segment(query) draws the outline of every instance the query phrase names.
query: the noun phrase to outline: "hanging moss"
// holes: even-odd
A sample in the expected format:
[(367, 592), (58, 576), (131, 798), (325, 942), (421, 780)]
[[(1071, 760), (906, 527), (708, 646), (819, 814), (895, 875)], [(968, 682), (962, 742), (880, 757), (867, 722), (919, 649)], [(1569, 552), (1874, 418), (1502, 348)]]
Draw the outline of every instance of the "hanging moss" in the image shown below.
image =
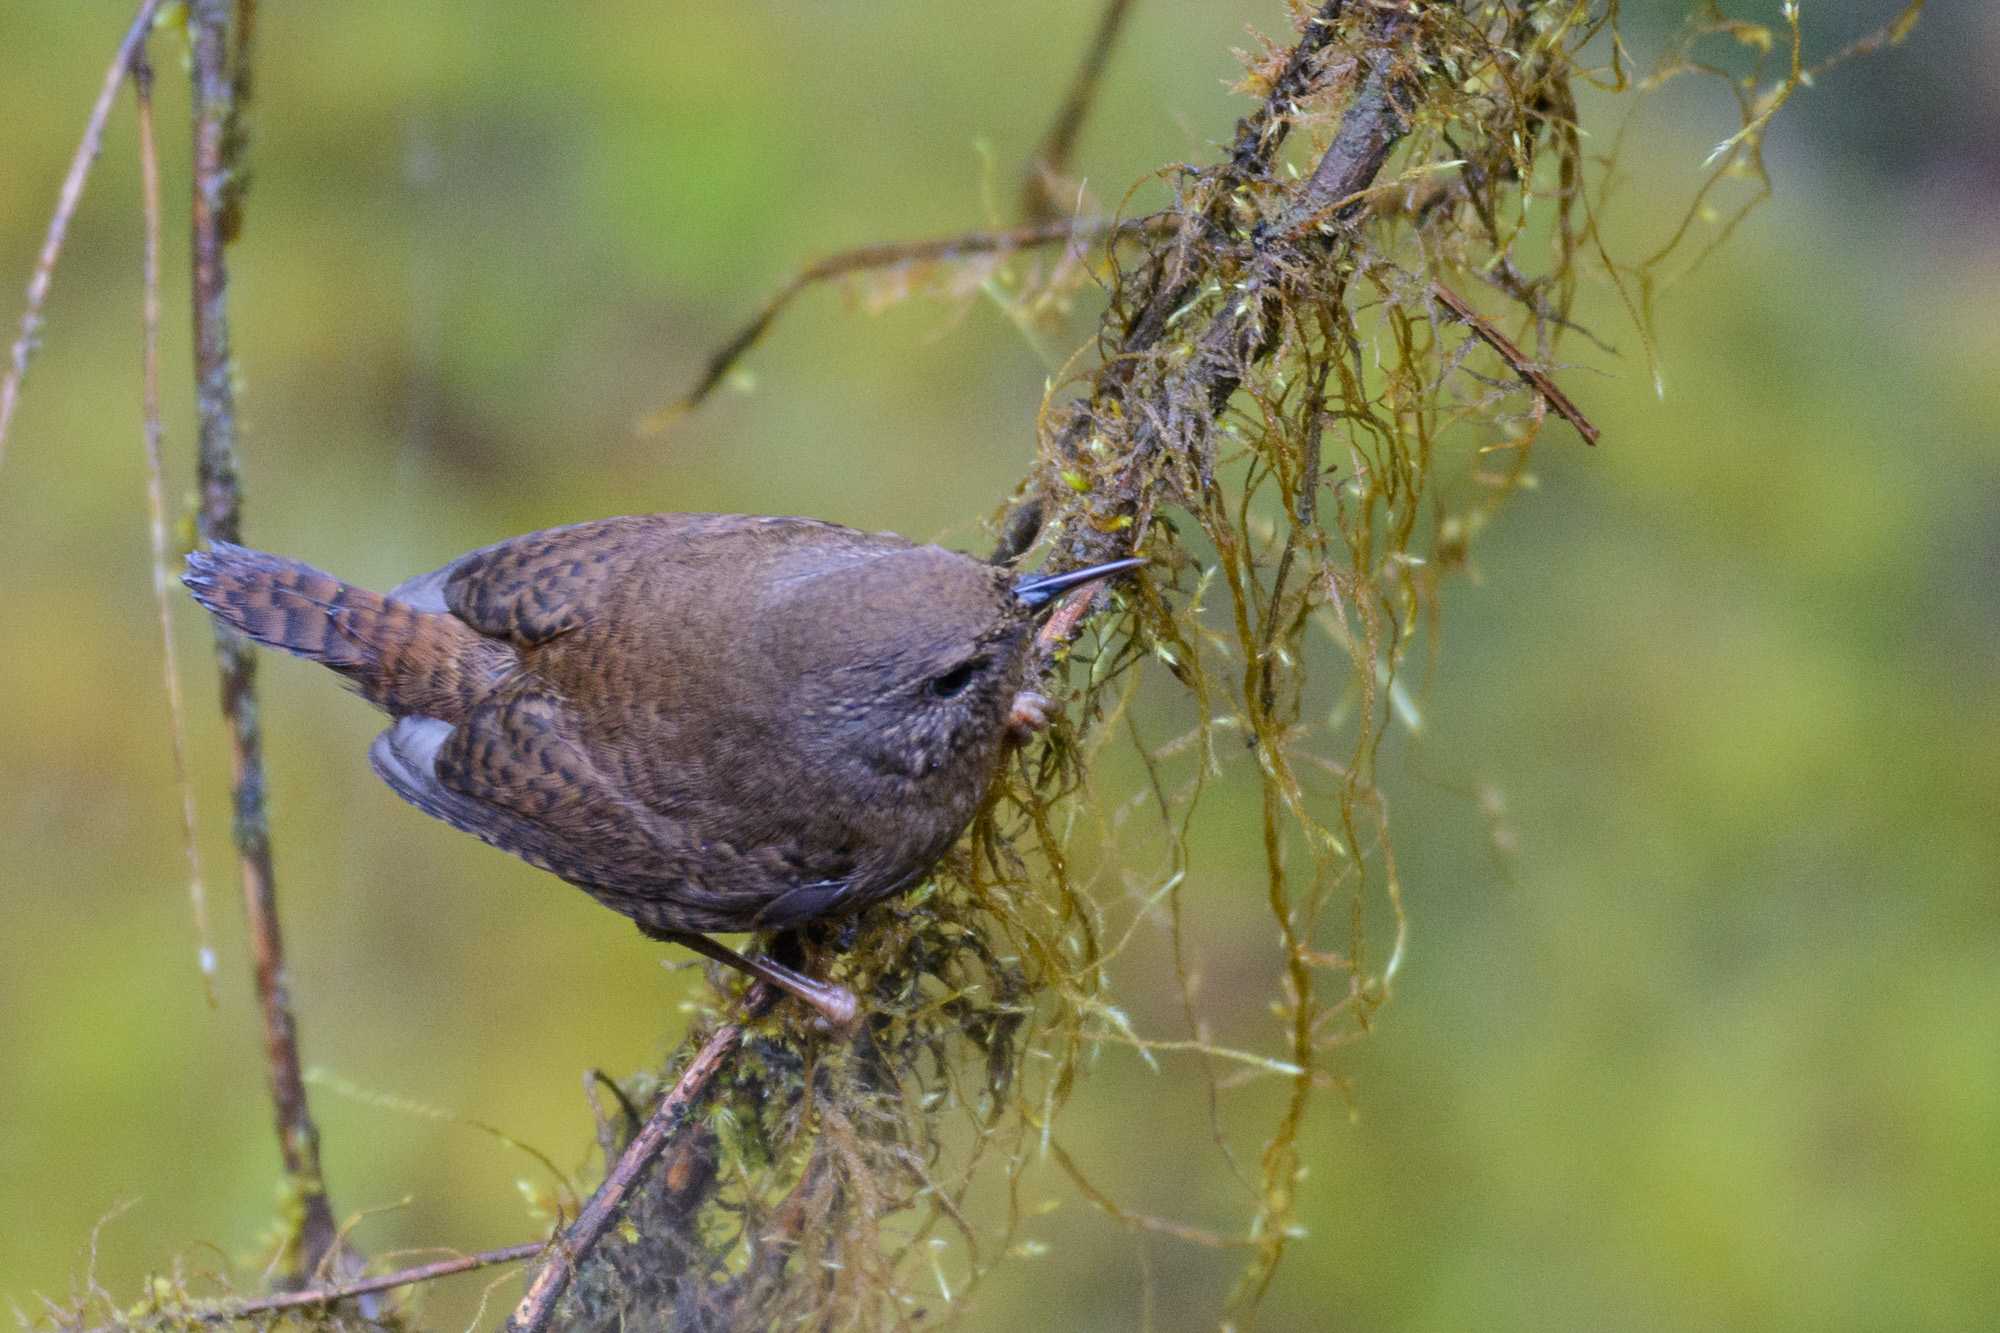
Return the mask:
[[(1033, 543), (1066, 565), (1142, 551), (1155, 563), (1056, 665), (1074, 724), (1018, 759), (960, 853), (924, 892), (874, 914), (818, 962), (868, 996), (869, 1026), (851, 1049), (779, 1028), (762, 1033), (710, 1110), (721, 1161), (711, 1196), (680, 1229), (699, 1249), (671, 1304), (684, 1328), (878, 1328), (948, 1319), (1024, 1231), (1012, 1182), (1045, 1155), (1119, 1223), (1242, 1248), (1248, 1259), (1227, 1306), (1245, 1314), (1259, 1302), (1296, 1230), (1300, 1132), (1315, 1093), (1341, 1085), (1333, 1054), (1364, 1032), (1390, 992), (1404, 941), (1402, 891), (1376, 759), (1393, 730), (1420, 725), (1421, 678), (1437, 646), (1443, 586), (1529, 471), (1536, 446), (1595, 440), (1596, 428), (1554, 382), (1580, 281), (1607, 278), (1624, 296), (1646, 346), (1656, 282), (1693, 246), (1690, 223), (1640, 261), (1614, 259), (1596, 224), (1611, 164), (1585, 158), (1578, 90), (1634, 91), (1612, 4), (1531, 3), (1294, 5), (1299, 35), (1247, 57), (1243, 90), (1257, 101), (1219, 162), (1160, 173), (1173, 201), (1155, 215), (1120, 220), (1098, 261), (1010, 273), (1015, 319), (1062, 309), (1091, 280), (1107, 297), (1097, 339), (1042, 405), (1037, 466), (995, 521), (1003, 556)], [(1161, 888), (1138, 910), (1165, 918), (1179, 958), (1189, 817), (1218, 773), (1246, 768), (1257, 785), (1265, 896), (1275, 947), (1261, 983), (1273, 996), (1272, 1040), (1255, 1051), (1141, 1037), (1114, 1006), (1106, 966), (1114, 907), (1075, 872), (1073, 856), (1111, 862), (1141, 841), (1165, 850)], [(1061, 1146), (1055, 1121), (1096, 1046), (1185, 1049), (1287, 1086), (1252, 1170), (1255, 1200), (1232, 1237), (1126, 1211)], [(1759, 136), (1802, 77), (1795, 61), (1786, 73), (1727, 72), (1743, 118), (1689, 211), (1713, 209), (1740, 177), (1739, 211), (1764, 196)], [(1797, 25), (1776, 34), (1702, 7), (1645, 88), (1697, 71), (1705, 44), (1782, 58)], [(1091, 751), (1111, 742), (1136, 746), (1149, 789), (1112, 812), (1082, 787)], [(1129, 714), (1138, 691), (1163, 677), (1195, 720), (1181, 736), (1148, 741)], [(613, 1281), (576, 1326), (611, 1328), (662, 1309)], [(979, 1230), (961, 1205), (985, 1173), (1011, 1182), (997, 1229)], [(894, 295), (920, 285), (904, 265)]]
[[(1721, 146), (1689, 219), (1745, 180), (1741, 208), (1763, 195), (1760, 137), (1771, 113), (1811, 74), (1798, 63), (1796, 12), (1779, 32), (1727, 20), (1706, 4), (1656, 73), (1636, 86), (1615, 29), (1617, 4), (1553, 1), (1293, 6), (1297, 32), (1244, 58), (1248, 112), (1217, 162), (1161, 171), (1167, 206), (1095, 231), (1100, 251), (1040, 268), (1001, 247), (979, 247), (1015, 318), (1032, 323), (1102, 287), (1100, 330), (1042, 403), (1034, 468), (994, 518), (1001, 554), (1077, 564), (1143, 551), (1153, 564), (1050, 662), (1068, 720), (1011, 762), (965, 842), (919, 892), (809, 934), (810, 970), (854, 988), (867, 1017), (853, 1042), (831, 1042), (786, 1008), (756, 1024), (611, 1231), (578, 1266), (555, 1326), (578, 1329), (872, 1329), (951, 1321), (988, 1271), (1032, 1241), (1017, 1185), (1031, 1162), (1049, 1160), (1117, 1223), (1241, 1249), (1239, 1284), (1216, 1303), (1246, 1315), (1261, 1299), (1297, 1229), (1301, 1127), (1316, 1096), (1342, 1083), (1335, 1059), (1389, 998), (1404, 943), (1402, 891), (1377, 760), (1392, 733), (1420, 725), (1421, 678), (1438, 643), (1442, 592), (1544, 446), (1569, 447), (1595, 430), (1554, 385), (1581, 280), (1610, 280), (1644, 338), (1659, 280), (1719, 226), (1680, 225), (1657, 252), (1629, 263), (1612, 257), (1596, 224), (1612, 165), (1585, 157), (1578, 90), (1647, 90), (1683, 73), (1719, 74), (1737, 95), (1741, 130)], [(1126, 1211), (1062, 1145), (1057, 1121), (1095, 1049), (1112, 1044), (1197, 1053), (1213, 1092), (1221, 1066), (1282, 1084), (1232, 1234)], [(1221, 774), (1254, 782), (1264, 895), (1272, 945), (1254, 985), (1272, 999), (1267, 1040), (1227, 1050), (1199, 1036), (1197, 989), (1183, 967), (1189, 1036), (1151, 1039), (1115, 1006), (1109, 963), (1137, 920), (1161, 920), (1181, 958), (1190, 818)], [(124, 1326), (189, 1324), (184, 1274), (130, 1310), (87, 1297), (70, 1313)], [(1138, 795), (1090, 791), (1091, 758), (1109, 745), (1133, 747), (1146, 781)], [(1100, 888), (1137, 846), (1149, 849), (1148, 887), (1130, 903)], [(1188, 725), (1170, 737), (1136, 715), (1176, 697)], [(637, 1125), (620, 1114), (599, 1125), (608, 1161)], [(641, 1111), (675, 1070), (622, 1090)], [(714, 1022), (732, 1012), (734, 977), (715, 976)], [(1784, 71), (1736, 68), (1712, 45)], [(1915, 4), (1879, 40), (1901, 36)], [(897, 293), (921, 286), (905, 265)]]

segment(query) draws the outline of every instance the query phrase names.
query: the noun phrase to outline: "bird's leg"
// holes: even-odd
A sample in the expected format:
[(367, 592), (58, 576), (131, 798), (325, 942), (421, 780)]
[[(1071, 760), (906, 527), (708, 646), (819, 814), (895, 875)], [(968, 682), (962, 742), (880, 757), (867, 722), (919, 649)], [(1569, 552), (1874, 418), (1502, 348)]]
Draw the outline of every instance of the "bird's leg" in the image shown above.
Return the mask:
[(799, 999), (822, 1014), (837, 1033), (851, 1030), (858, 1015), (858, 1003), (853, 993), (844, 987), (809, 977), (768, 957), (748, 957), (702, 934), (691, 932), (647, 930), (649, 935), (687, 948), (763, 981)]

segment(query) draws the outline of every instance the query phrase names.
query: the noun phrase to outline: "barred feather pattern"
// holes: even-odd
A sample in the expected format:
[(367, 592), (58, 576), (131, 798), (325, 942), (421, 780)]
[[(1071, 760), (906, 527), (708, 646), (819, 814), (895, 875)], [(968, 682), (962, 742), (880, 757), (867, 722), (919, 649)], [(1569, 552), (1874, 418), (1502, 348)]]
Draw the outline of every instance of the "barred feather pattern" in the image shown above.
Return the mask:
[(219, 541), (210, 550), (190, 553), (183, 581), (202, 606), (255, 641), (325, 665), (347, 679), (367, 699), (393, 716), (426, 716), (457, 724), (519, 664), (512, 646), (479, 633), (453, 615), (426, 611), (341, 581), (304, 563)]

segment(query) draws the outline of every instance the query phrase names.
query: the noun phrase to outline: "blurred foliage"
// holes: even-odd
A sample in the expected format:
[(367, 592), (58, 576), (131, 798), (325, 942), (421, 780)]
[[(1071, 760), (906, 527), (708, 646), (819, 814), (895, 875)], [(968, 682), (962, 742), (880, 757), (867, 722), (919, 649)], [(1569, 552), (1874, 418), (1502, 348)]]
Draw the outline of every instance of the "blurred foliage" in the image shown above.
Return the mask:
[[(2000, 1179), (1996, 932), (2000, 455), (1987, 302), (2000, 236), (1919, 163), (1845, 155), (1817, 109), (1874, 98), (1873, 144), (1944, 50), (2000, 47), (1993, 19), (1964, 13), (1838, 75), (1771, 127), (1778, 196), (1656, 310), (1662, 401), (1614, 292), (1581, 286), (1575, 317), (1622, 356), (1566, 341), (1564, 383), (1606, 430), (1606, 448), (1547, 450), (1451, 595), (1448, 641), (1377, 763), (1394, 805), (1412, 939), (1379, 1037), (1329, 1054), (1353, 1121), (1318, 1108), (1300, 1127), (1299, 1231), (1263, 1313), (1269, 1326), (1975, 1327), (1999, 1298), (1986, 1237)], [(756, 395), (722, 400), (656, 442), (629, 433), (796, 261), (841, 245), (982, 223), (996, 167), (1024, 159), (1094, 18), (1087, 8), (952, 16), (880, 4), (804, 32), (782, 8), (421, 11), (366, 5), (292, 11), (267, 5), (248, 229), (236, 251), (252, 537), (376, 585), (503, 532), (644, 507), (797, 510), (977, 546), (970, 524), (1021, 470), (1036, 400), (1086, 326), (1034, 340), (988, 310), (903, 306), (864, 326), (829, 301), (802, 304), (755, 357)], [(187, 1272), (256, 1263), (275, 1170), (248, 988), (235, 976), (211, 1012), (193, 966), (148, 610), (135, 386), (137, 233), (129, 125), (118, 124), (72, 246), (0, 489), (0, 584), (21, 649), (0, 663), (10, 926), (0, 967), (2, 1289), (28, 1313), (84, 1279), (126, 1294), (198, 1237)], [(575, 1074), (659, 1063), (663, 1005), (701, 989), (657, 972), (659, 951), (573, 893), (398, 809), (359, 759), (374, 720), (299, 667), (266, 671), (279, 861), (307, 1059), (396, 1098), (316, 1095), (332, 1188), (370, 1254), (508, 1243), (538, 1232), (567, 1182), (492, 1136), (397, 1108), (433, 1103), (552, 1152), (558, 1172), (588, 1179)], [(1109, 969), (1120, 1018), (1138, 1033), (1174, 1032), (1194, 992), (1209, 1045), (1252, 1050), (1271, 1039), (1271, 932), (1252, 766), (1234, 761), (1188, 817), (1178, 936), (1140, 909), (1164, 881), (1086, 857), (1074, 869), (1124, 905)], [(1060, 1140), (1121, 1209), (1225, 1233), (1261, 1195), (1214, 1146), (1257, 1151), (1283, 1096), (1263, 1081), (1217, 1094), (1199, 1059), (1096, 1044)], [(1024, 1216), (1019, 1253), (978, 1290), (975, 1326), (1207, 1327), (1242, 1255), (1110, 1226), (1030, 1137), (1009, 1202)], [(1213, 161), (1243, 23), (1281, 30), (1277, 7), (1140, 10), (1079, 158), (1107, 197), (1163, 161)], [(23, 274), (117, 13), (9, 6), (0, 96), (19, 149), (0, 165), (0, 264)], [(1619, 254), (1648, 254), (1742, 110), (1670, 85), (1624, 128), (1625, 177), (1597, 225)], [(1121, 743), (1098, 750), (1090, 779), (1111, 838), (1166, 852), (1120, 802), (1145, 784)], [(1808, 65), (1891, 16), (1861, 3), (1807, 10)], [(1979, 161), (1977, 85), (1927, 140), (1931, 161)], [(1125, 714), (1172, 737), (1198, 720), (1155, 671)], [(419, 1295), (426, 1326), (471, 1319), (482, 1278)], [(170, 364), (169, 456), (186, 457), (185, 347)], [(219, 731), (196, 709), (203, 796), (222, 790)], [(205, 663), (204, 630), (188, 616), (184, 658)]]

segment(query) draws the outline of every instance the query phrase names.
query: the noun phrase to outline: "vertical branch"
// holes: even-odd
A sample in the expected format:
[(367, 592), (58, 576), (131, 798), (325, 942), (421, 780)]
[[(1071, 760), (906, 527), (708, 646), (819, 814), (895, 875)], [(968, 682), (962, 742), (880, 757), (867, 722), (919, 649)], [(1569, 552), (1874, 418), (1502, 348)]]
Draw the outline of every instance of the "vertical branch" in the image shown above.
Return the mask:
[(189, 891), (198, 944), (199, 967), (210, 1004), (216, 1004), (216, 957), (209, 926), (206, 881), (198, 845), (195, 792), (186, 761), (186, 716), (177, 655), (171, 629), (170, 595), (175, 586), (169, 563), (165, 491), (163, 475), (159, 345), (162, 212), (160, 175), (151, 91), (154, 74), (142, 43), (131, 55), (130, 70), (135, 97), (144, 231), (142, 327), (142, 409), (153, 588), (161, 638), (163, 671), (168, 704), (173, 771), (181, 799), (183, 849), (189, 873)]
[[(321, 1174), (317, 1131), (310, 1117), (300, 1064), (279, 921), (265, 801), (265, 777), (250, 647), (238, 633), (217, 621), (215, 631), (222, 711), (230, 729), (233, 773), (234, 827), (278, 1139), (288, 1180), (299, 1210), (286, 1270), (293, 1283), (306, 1281), (336, 1248), (338, 1233)], [(193, 111), (192, 272), (201, 534), (211, 542), (240, 540), (241, 511), (224, 250), (236, 220), (238, 206), (235, 99), (240, 77), (227, 68), (232, 24), (230, 0), (194, 0), (189, 9)]]

